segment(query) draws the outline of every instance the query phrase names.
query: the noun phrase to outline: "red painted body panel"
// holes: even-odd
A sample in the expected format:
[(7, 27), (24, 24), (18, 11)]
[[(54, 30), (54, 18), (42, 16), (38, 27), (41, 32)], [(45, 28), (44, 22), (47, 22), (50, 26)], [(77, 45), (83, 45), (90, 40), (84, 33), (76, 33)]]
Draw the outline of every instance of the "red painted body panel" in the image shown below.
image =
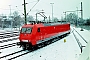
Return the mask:
[[(59, 33), (60, 33), (70, 30), (70, 24), (60, 24), (48, 26), (44, 26), (43, 24), (38, 24), (32, 25), (28, 24), (30, 25), (25, 25), (21, 27), (23, 28), (27, 27), (25, 28), (32, 27), (32, 32), (30, 33), (20, 33), (19, 39), (20, 41), (27, 40), (29, 40), (27, 41), (32, 43), (32, 45), (36, 45), (39, 40), (44, 40), (46, 38), (51, 38), (49, 37), (54, 36), (58, 34)], [(40, 32), (38, 32), (38, 28), (40, 28)]]

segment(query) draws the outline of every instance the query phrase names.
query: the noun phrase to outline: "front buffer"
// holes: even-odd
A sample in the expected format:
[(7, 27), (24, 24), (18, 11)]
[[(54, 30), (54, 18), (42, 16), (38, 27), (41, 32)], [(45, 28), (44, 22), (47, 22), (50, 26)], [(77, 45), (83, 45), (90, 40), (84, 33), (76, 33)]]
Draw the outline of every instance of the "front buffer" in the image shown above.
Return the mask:
[(18, 45), (24, 49), (25, 50), (33, 50), (36, 45), (36, 39), (33, 39), (33, 38), (29, 40), (19, 40), (21, 41), (16, 44)]

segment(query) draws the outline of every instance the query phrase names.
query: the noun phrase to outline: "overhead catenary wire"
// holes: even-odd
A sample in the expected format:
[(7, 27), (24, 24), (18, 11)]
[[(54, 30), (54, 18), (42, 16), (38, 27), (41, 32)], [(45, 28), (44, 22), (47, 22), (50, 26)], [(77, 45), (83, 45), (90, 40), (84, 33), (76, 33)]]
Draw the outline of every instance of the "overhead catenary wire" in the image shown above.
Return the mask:
[(29, 3), (33, 3), (38, 1), (31, 1), (33, 2), (27, 2)]
[(76, 40), (81, 51), (82, 54), (82, 45), (78, 38), (76, 36), (72, 30), (72, 32)]
[[(31, 3), (37, 2), (29, 11), (27, 14), (36, 6), (39, 1), (40, 0), (36, 1), (28, 2), (28, 4)], [(0, 10), (9, 10), (11, 9), (8, 9), (0, 8)], [(25, 15), (21, 12), (22, 11), (18, 9), (19, 12), (23, 14), (21, 15)], [(13, 9), (11, 10), (16, 10), (17, 9)], [(18, 6), (17, 4), (16, 8)], [(22, 6), (21, 4), (20, 6)]]
[(18, 9), (16, 5), (17, 10), (23, 15), (25, 15), (21, 12), (22, 11)]
[(37, 5), (40, 0), (38, 0), (35, 5), (32, 6), (32, 7), (27, 14), (28, 15), (31, 10)]

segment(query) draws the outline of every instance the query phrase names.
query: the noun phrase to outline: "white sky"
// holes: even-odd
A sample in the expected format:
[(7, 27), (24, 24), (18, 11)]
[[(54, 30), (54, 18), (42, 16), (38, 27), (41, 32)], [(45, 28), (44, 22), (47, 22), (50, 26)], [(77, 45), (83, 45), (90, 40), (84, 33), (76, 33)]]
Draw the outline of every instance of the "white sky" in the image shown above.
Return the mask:
[[(47, 17), (50, 15), (50, 17), (52, 13), (52, 9), (51, 11), (52, 7), (50, 3), (54, 3), (53, 8), (53, 14), (54, 12), (53, 16), (56, 17), (61, 18), (61, 16), (64, 16), (64, 13), (62, 12), (67, 11), (72, 11), (76, 10), (76, 8), (77, 6), (79, 10), (80, 8), (80, 4), (82, 1), (83, 5), (83, 10), (84, 18), (87, 19), (85, 18), (90, 18), (90, 0), (40, 0), (39, 2), (32, 10), (32, 11), (28, 14), (31, 15), (35, 16), (35, 13), (38, 11), (43, 9)], [(11, 12), (16, 11), (14, 10), (18, 10), (21, 16), (23, 12), (23, 5), (22, 7), (23, 1), (24, 0), (0, 0), (0, 14), (7, 14), (5, 15), (10, 14), (10, 9), (9, 5), (11, 5)], [(29, 3), (26, 5), (27, 9), (27, 13), (37, 1), (38, 0), (26, 0), (26, 3)], [(79, 13), (78, 13), (79, 15), (81, 14)], [(17, 9), (16, 7), (17, 5)]]

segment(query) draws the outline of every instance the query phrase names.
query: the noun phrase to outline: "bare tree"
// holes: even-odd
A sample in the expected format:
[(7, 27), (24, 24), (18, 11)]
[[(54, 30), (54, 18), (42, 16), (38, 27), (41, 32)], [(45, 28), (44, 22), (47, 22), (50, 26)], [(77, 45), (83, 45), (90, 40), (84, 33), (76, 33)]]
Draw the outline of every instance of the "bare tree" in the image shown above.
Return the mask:
[(71, 13), (67, 15), (66, 16), (66, 20), (71, 23), (76, 24), (78, 19), (78, 17), (75, 13)]
[(54, 17), (53, 21), (54, 19), (54, 22), (58, 22), (56, 21), (60, 20), (56, 17)]
[(27, 17), (27, 22), (31, 21), (35, 21), (34, 20), (33, 16), (29, 15)]
[(19, 26), (21, 22), (21, 16), (20, 16), (18, 11), (14, 11), (13, 13), (14, 19), (13, 24), (14, 28), (15, 26)]

